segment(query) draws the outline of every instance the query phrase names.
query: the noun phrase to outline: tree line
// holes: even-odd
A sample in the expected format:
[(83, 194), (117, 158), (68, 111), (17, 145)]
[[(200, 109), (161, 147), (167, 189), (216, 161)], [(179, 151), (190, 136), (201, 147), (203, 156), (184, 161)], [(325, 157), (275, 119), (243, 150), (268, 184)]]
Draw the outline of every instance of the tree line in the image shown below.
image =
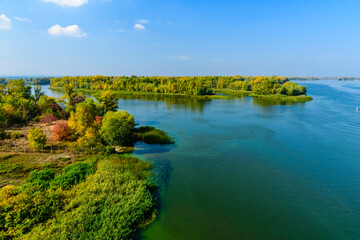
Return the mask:
[(79, 89), (100, 90), (108, 90), (132, 92), (139, 92), (171, 94), (179, 94), (196, 96), (205, 95), (212, 95), (215, 89), (229, 89), (239, 91), (243, 91), (252, 92), (256, 94), (263, 95), (280, 94), (290, 96), (306, 95), (306, 87), (289, 81), (290, 78), (278, 76), (265, 77), (261, 76), (250, 77), (246, 76), (212, 76), (190, 77), (171, 77), (155, 76), (151, 77), (147, 76), (122, 76), (118, 77), (102, 76), (78, 76), (76, 77), (60, 77), (51, 79), (51, 87), (63, 87), (71, 84), (75, 88)]

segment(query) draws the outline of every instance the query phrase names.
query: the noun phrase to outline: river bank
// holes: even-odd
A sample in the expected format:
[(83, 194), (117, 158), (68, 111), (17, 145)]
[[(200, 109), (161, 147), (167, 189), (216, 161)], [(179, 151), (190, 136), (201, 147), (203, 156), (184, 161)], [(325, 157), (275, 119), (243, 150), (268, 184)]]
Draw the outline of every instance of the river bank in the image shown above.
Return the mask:
[[(250, 97), (259, 98), (276, 101), (280, 103), (291, 103), (312, 101), (314, 99), (307, 95), (293, 96), (289, 96), (281, 94), (261, 95), (255, 94), (251, 91), (236, 90), (228, 89), (213, 89), (214, 95), (197, 95), (195, 96), (183, 94), (163, 93), (141, 92), (116, 91), (112, 91), (121, 96), (135, 96), (141, 98), (141, 96), (160, 96), (174, 98), (193, 98), (206, 100), (217, 99), (228, 99), (232, 97)], [(91, 94), (95, 94), (104, 90), (79, 89), (74, 89), (74, 91), (81, 93)], [(47, 89), (54, 91), (64, 92), (66, 87), (50, 87)]]

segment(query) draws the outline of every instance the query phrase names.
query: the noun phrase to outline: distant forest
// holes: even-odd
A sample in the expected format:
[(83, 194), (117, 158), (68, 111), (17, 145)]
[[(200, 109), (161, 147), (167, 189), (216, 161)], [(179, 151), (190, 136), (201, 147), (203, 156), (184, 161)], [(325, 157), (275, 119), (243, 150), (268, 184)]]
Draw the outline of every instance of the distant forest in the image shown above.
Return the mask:
[(289, 77), (289, 80), (293, 81), (304, 80), (342, 80), (340, 81), (345, 80), (353, 81), (356, 80), (360, 80), (360, 77)]
[(208, 95), (212, 95), (214, 90), (225, 89), (247, 92), (259, 95), (270, 95), (279, 94), (289, 96), (297, 96), (306, 94), (306, 87), (298, 85), (297, 83), (290, 82), (288, 77), (273, 76), (269, 77), (258, 76), (254, 77), (242, 76), (212, 76), (190, 77), (170, 77), (156, 76), (152, 77), (140, 76), (129, 76), (112, 77), (106, 76), (79, 76), (77, 77), (63, 77), (51, 79), (51, 87), (65, 87), (70, 85), (75, 88), (79, 89), (98, 90), (108, 90), (132, 92), (144, 92), (168, 94), (178, 94), (195, 96)]
[[(53, 77), (41, 77), (35, 78), (29, 77), (31, 78), (23, 78), (23, 79), (27, 84), (34, 85), (50, 85), (50, 79)], [(14, 80), (15, 79), (11, 78), (0, 77), (0, 84), (2, 84), (6, 85), (8, 81)]]

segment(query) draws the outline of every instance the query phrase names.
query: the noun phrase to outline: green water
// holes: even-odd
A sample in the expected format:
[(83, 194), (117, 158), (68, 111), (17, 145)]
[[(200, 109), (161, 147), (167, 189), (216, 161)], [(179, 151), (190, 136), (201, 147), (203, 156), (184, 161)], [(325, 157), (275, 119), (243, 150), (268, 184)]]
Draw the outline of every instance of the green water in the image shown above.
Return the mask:
[(205, 101), (190, 99), (161, 98), (157, 99), (121, 99), (119, 105), (121, 109), (125, 109), (132, 113), (139, 124), (157, 126), (176, 138), (176, 145), (167, 147), (138, 145), (134, 154), (154, 163), (154, 171), (160, 190), (161, 209), (158, 220), (141, 233), (140, 238), (148, 240), (197, 239), (290, 240), (305, 240), (360, 239), (360, 114), (354, 110), (360, 105), (360, 82), (324, 81), (302, 82), (308, 87), (308, 93), (315, 99), (311, 102), (286, 105), (270, 105), (266, 102), (245, 98)]

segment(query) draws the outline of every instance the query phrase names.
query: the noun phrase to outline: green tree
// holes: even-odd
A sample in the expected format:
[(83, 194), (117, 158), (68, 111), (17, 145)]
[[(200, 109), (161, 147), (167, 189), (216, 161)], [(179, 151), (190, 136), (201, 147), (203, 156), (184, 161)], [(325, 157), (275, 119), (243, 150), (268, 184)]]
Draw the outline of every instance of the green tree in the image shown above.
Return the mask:
[(7, 95), (12, 95), (16, 97), (20, 97), (22, 98), (29, 99), (31, 96), (31, 87), (26, 85), (25, 81), (21, 79), (17, 79), (19, 80), (12, 80), (7, 83), (6, 88)]
[(43, 132), (40, 128), (33, 128), (29, 131), (28, 136), (28, 140), (31, 145), (36, 149), (38, 149), (44, 147), (47, 141), (46, 135)]
[(102, 124), (100, 131), (102, 137), (104, 141), (108, 144), (113, 146), (116, 145), (128, 145), (132, 143), (132, 130), (135, 125), (134, 119), (133, 115), (131, 115), (126, 111), (119, 110), (121, 111), (114, 112), (110, 111), (106, 113), (103, 119)]
[(104, 91), (101, 95), (97, 97), (97, 99), (100, 103), (101, 110), (104, 116), (108, 111), (116, 111), (116, 110), (118, 107), (118, 103), (119, 99), (116, 93), (110, 90), (106, 90), (108, 91)]
[(38, 103), (38, 102), (40, 98), (40, 97), (44, 95), (44, 92), (40, 90), (42, 90), (42, 89), (41, 85), (36, 85), (34, 88), (34, 96), (33, 94), (35, 102)]

